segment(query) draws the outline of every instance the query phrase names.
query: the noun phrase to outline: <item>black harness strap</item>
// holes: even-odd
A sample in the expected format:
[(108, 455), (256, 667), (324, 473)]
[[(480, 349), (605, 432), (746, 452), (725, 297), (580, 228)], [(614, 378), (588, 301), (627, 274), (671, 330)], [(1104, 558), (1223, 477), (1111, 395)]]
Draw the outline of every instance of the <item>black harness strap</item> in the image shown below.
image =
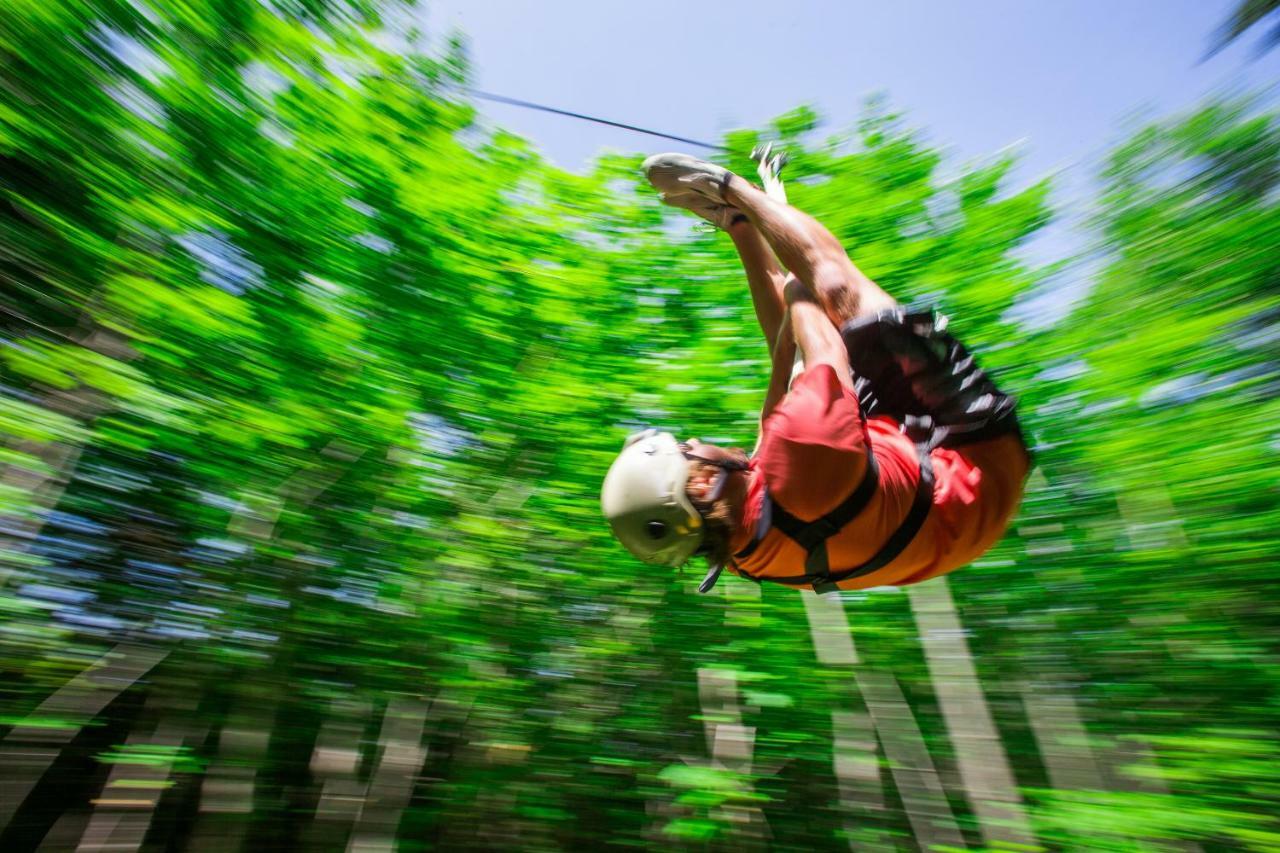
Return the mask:
[(920, 466), (920, 476), (911, 508), (898, 527), (874, 556), (859, 566), (832, 575), (826, 583), (814, 583), (814, 591), (821, 594), (835, 590), (838, 582), (867, 575), (884, 567), (898, 557), (912, 541), (923, 525), (932, 506), (935, 478), (927, 445), (917, 445), (917, 453)]
[(808, 522), (800, 520), (780, 505), (770, 499), (773, 525), (807, 551), (805, 565), (806, 575), (825, 579), (829, 574), (829, 563), (826, 540), (835, 535), (863, 511), (873, 496), (879, 482), (877, 463), (873, 454), (867, 453), (867, 464), (863, 479), (850, 495), (835, 508), (820, 518)]
[(928, 444), (920, 443), (916, 445), (920, 469), (920, 476), (911, 508), (894, 532), (870, 559), (858, 566), (834, 573), (830, 572), (826, 541), (840, 531), (864, 509), (874, 493), (879, 481), (877, 464), (873, 454), (868, 454), (868, 466), (862, 482), (839, 506), (819, 519), (809, 522), (801, 521), (774, 501), (766, 490), (761, 513), (752, 542), (734, 555), (735, 562), (751, 555), (773, 526), (806, 549), (805, 575), (756, 579), (798, 586), (811, 586), (819, 595), (835, 590), (839, 582), (869, 574), (889, 564), (902, 553), (922, 527), (932, 506), (934, 486), (934, 476)]
[(799, 543), (810, 553), (821, 546), (822, 558), (825, 562), (825, 540), (840, 530), (862, 511), (873, 495), (878, 483), (878, 466), (874, 454), (869, 452), (867, 456), (868, 463), (862, 481), (842, 503), (821, 518), (810, 522), (802, 521), (773, 501), (766, 485), (752, 541), (734, 555), (734, 560), (744, 559), (753, 554), (775, 523), (783, 533)]
[(741, 550), (735, 553), (733, 557), (734, 561), (744, 559), (754, 553), (772, 526), (772, 519), (773, 503), (766, 487), (764, 491), (761, 509), (756, 525), (754, 534), (750, 543)]

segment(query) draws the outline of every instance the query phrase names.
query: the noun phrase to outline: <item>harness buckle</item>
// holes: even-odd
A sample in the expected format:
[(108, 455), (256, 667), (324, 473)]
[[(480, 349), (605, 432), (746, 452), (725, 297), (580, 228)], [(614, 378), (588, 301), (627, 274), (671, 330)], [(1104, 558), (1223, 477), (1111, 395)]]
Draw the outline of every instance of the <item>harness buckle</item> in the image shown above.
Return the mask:
[(906, 415), (902, 421), (902, 432), (916, 445), (927, 443), (934, 435), (938, 425), (930, 415)]

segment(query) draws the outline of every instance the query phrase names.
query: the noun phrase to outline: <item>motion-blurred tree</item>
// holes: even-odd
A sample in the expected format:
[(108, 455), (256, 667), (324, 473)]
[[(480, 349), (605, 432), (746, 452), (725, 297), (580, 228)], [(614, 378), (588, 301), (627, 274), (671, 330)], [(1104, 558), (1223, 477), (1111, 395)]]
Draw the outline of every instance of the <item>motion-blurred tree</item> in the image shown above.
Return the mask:
[[(0, 846), (194, 847), (207, 841), (315, 849), (359, 844), (546, 849), (702, 841), (811, 848), (982, 839), (972, 802), (974, 749), (954, 749), (930, 672), (948, 638), (932, 635), (928, 663), (904, 596), (883, 590), (842, 596), (853, 626), (843, 658), (814, 648), (801, 595), (727, 579), (712, 597), (630, 560), (610, 541), (595, 504), (601, 474), (628, 429), (646, 422), (750, 446), (768, 359), (731, 248), (636, 187), (637, 155), (603, 155), (585, 177), (554, 170), (521, 140), (481, 125), (462, 95), (466, 54), (456, 42), (432, 52), (407, 27), (412, 9), (382, 4), (217, 2), (141, 3), (11, 2), (0, 24), (0, 304), (3, 308), (0, 504), (6, 531), (0, 625), (1, 781), (9, 795)], [(1055, 847), (1173, 845), (1189, 839), (1265, 849), (1276, 837), (1267, 764), (1274, 758), (1275, 609), (1262, 594), (1275, 556), (1275, 177), (1280, 166), (1274, 119), (1231, 104), (1139, 132), (1112, 160), (1098, 223), (1107, 266), (1081, 308), (1053, 329), (1025, 331), (1011, 309), (1046, 282), (1017, 252), (1049, 219), (1048, 183), (1012, 190), (1009, 156), (955, 170), (899, 117), (872, 103), (858, 129), (823, 138), (809, 109), (726, 141), (742, 153), (767, 135), (788, 145), (792, 201), (828, 222), (867, 271), (902, 299), (936, 301), (1023, 402), (1043, 463), (1015, 534), (951, 584), (994, 723), (1041, 841)], [(1084, 735), (1092, 765), (1063, 764), (1059, 748)], [(1050, 778), (1096, 788), (1050, 791)]]
[(1265, 52), (1280, 44), (1280, 22), (1275, 15), (1280, 8), (1280, 0), (1241, 0), (1214, 36), (1209, 54), (1211, 56), (1236, 40), (1257, 25), (1267, 20), (1271, 21), (1270, 27), (1262, 37), (1258, 47), (1258, 52)]

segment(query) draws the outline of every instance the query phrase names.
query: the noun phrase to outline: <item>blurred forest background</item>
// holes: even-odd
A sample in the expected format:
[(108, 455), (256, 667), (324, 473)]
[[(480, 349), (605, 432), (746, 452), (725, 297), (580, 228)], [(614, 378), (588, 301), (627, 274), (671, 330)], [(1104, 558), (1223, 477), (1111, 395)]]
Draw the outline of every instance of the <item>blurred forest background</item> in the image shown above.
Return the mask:
[[(1029, 268), (1016, 251), (1052, 219), (1052, 186), (1011, 187), (1006, 154), (957, 171), (883, 102), (871, 102), (857, 128), (829, 130), (805, 107), (725, 140), (740, 171), (757, 140), (780, 139), (791, 154), (789, 196), (838, 233), (863, 268), (903, 300), (933, 299), (1021, 405), (1039, 456), (1022, 512), (1005, 540), (981, 561), (940, 582), (822, 598), (731, 579), (699, 597), (696, 569), (679, 578), (630, 561), (599, 518), (598, 482), (627, 431), (648, 422), (750, 447), (768, 360), (729, 241), (664, 208), (637, 180), (640, 155), (608, 154), (584, 177), (552, 168), (523, 139), (478, 127), (463, 46), (397, 30), (375, 2), (196, 0), (156, 3), (7, 0), (0, 22), (0, 515), (0, 850), (569, 849), (688, 846), (704, 849), (1280, 849), (1280, 602), (1274, 590), (1280, 533), (1276, 460), (1280, 447), (1280, 125), (1262, 100), (1220, 100), (1141, 128), (1109, 155), (1095, 204), (1088, 294), (1053, 326), (1019, 324), (1016, 307), (1049, 291), (1080, 258)], [(1276, 4), (1245, 2), (1244, 18)]]

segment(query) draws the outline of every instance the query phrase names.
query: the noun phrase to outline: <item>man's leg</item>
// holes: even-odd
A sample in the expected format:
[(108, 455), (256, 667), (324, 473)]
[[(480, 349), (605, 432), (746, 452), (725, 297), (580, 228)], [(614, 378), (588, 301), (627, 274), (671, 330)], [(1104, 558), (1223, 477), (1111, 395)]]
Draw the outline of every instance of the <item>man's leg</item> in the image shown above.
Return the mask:
[(892, 298), (854, 265), (835, 236), (812, 217), (787, 204), (775, 200), (740, 176), (731, 175), (723, 189), (725, 202), (741, 210), (772, 248), (780, 262), (810, 288), (832, 321), (839, 327), (849, 320), (897, 305)]

